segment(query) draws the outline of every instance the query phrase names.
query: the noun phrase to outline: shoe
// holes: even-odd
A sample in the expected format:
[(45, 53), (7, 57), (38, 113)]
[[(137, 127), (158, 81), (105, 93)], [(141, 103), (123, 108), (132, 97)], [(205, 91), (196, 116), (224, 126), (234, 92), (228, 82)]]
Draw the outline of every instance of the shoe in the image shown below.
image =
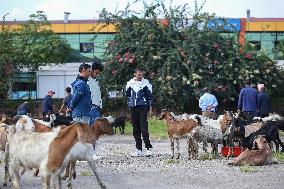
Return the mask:
[(93, 156), (92, 157), (94, 161), (95, 159), (95, 161), (101, 158), (101, 156), (98, 156), (95, 152)]
[(146, 150), (146, 154), (145, 152), (146, 157), (149, 157), (153, 155), (151, 151), (150, 150)]
[(137, 151), (130, 155), (133, 157), (140, 157), (144, 156), (143, 151), (141, 150), (137, 150)]

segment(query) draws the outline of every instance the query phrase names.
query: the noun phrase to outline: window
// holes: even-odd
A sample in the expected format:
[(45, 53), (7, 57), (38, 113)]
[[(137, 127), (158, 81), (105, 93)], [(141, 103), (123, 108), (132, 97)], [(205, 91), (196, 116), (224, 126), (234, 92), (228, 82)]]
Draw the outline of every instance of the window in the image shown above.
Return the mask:
[(80, 52), (83, 53), (94, 53), (94, 43), (80, 43)]
[(257, 50), (261, 50), (261, 42), (259, 41), (249, 41), (250, 44), (255, 45), (255, 46)]

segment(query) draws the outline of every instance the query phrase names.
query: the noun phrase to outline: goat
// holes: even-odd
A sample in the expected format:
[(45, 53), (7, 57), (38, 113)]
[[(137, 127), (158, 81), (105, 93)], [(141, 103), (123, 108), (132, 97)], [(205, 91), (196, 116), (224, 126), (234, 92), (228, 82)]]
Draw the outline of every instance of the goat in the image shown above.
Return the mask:
[(191, 132), (193, 128), (197, 127), (201, 123), (200, 118), (196, 115), (195, 119), (191, 119), (179, 121), (175, 121), (173, 117), (168, 111), (164, 110), (163, 109), (160, 115), (160, 119), (165, 119), (167, 124), (168, 135), (170, 139), (171, 147), (171, 158), (174, 158), (174, 140), (176, 140), (177, 155), (177, 159), (181, 158), (180, 157), (179, 143), (179, 139), (185, 137), (187, 138), (188, 146), (188, 159), (190, 159), (192, 154), (192, 158), (196, 158), (196, 149), (197, 143), (196, 145), (195, 141), (191, 140)]
[[(98, 182), (103, 189), (105, 187), (98, 175), (95, 169), (94, 160), (93, 161), (94, 150), (93, 145), (89, 144), (84, 144), (78, 141), (70, 151), (66, 157), (65, 160), (70, 162), (67, 165), (64, 175), (62, 178), (64, 181), (68, 176), (68, 187), (71, 187), (71, 180), (72, 176), (75, 180), (76, 175), (75, 166), (77, 160), (82, 159), (86, 159), (88, 162), (96, 177)], [(94, 123), (90, 129), (96, 141), (101, 135), (107, 134), (110, 135), (113, 135), (113, 129), (110, 124), (108, 120), (105, 118), (98, 118)], [(70, 167), (71, 171), (68, 171)]]
[(256, 150), (251, 150), (247, 149), (240, 154), (237, 158), (235, 158), (233, 162), (227, 163), (230, 165), (235, 165), (240, 166), (244, 165), (259, 166), (272, 163), (272, 150), (270, 149), (266, 140), (262, 135), (258, 135), (254, 140), (254, 142), (257, 146), (258, 149)]
[(251, 133), (249, 136), (244, 138), (243, 143), (243, 147), (248, 147), (246, 148), (252, 149), (254, 140), (257, 135), (263, 135), (268, 143), (269, 143), (272, 141), (275, 143), (276, 147), (276, 151), (279, 151), (279, 143), (282, 149), (282, 152), (284, 152), (284, 145), (280, 139), (278, 129), (284, 131), (284, 120), (280, 120), (278, 121), (267, 121), (263, 126), (263, 127), (255, 132)]
[(116, 135), (116, 129), (119, 128), (121, 134), (124, 134), (125, 126), (126, 116), (125, 114), (121, 114), (121, 115), (115, 118), (113, 124), (112, 122), (112, 127), (114, 128), (114, 132)]
[[(39, 167), (43, 176), (44, 182), (44, 188), (50, 188), (50, 177), (55, 185), (55, 178), (59, 173), (61, 167), (67, 163), (63, 160), (73, 146), (79, 141), (84, 142), (93, 143), (94, 141), (87, 124), (76, 123), (72, 125), (63, 129), (59, 128), (57, 132), (38, 133), (32, 132), (18, 132), (14, 134), (8, 134), (9, 150), (10, 161), (11, 163), (9, 168), (12, 175), (13, 188), (19, 188), (19, 171), (20, 167), (29, 168), (35, 168)], [(61, 188), (61, 182), (59, 182), (59, 188)]]
[(227, 134), (226, 132), (228, 127), (230, 126), (232, 119), (232, 117), (231, 112), (227, 112), (223, 115), (220, 115), (217, 120), (210, 119), (206, 117), (202, 116), (200, 116), (201, 120), (201, 125), (200, 125), (192, 130), (193, 136), (194, 139), (198, 142), (203, 142), (203, 149), (206, 153), (207, 151), (207, 142), (211, 143), (212, 147), (212, 153), (217, 153), (218, 151), (218, 144), (223, 143), (223, 136)]

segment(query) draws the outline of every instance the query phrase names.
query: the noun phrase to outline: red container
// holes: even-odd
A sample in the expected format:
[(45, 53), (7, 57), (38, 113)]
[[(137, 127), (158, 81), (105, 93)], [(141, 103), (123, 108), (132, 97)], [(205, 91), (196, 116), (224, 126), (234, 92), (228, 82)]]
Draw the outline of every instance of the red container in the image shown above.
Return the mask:
[[(235, 157), (239, 156), (241, 153), (241, 147), (236, 146), (234, 147), (232, 148), (234, 149), (231, 148), (231, 153), (233, 153), (232, 155)], [(227, 157), (229, 152), (229, 147), (227, 146), (225, 146), (221, 148), (221, 152), (223, 156)], [(233, 150), (233, 152), (232, 151)]]

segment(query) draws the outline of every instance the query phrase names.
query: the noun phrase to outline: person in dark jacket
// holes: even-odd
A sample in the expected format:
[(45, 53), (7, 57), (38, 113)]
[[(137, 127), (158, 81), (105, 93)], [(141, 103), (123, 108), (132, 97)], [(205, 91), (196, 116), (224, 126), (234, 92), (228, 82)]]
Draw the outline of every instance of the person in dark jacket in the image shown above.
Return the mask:
[(127, 103), (130, 109), (131, 115), (131, 119), (133, 127), (133, 134), (136, 144), (137, 151), (131, 156), (143, 156), (144, 154), (142, 150), (142, 144), (141, 133), (142, 135), (146, 149), (146, 156), (150, 156), (153, 154), (150, 150), (152, 147), (149, 137), (148, 129), (147, 114), (150, 109), (151, 112), (152, 98), (152, 86), (147, 79), (144, 79), (143, 76), (144, 74), (142, 69), (136, 68), (134, 75), (134, 78), (127, 82), (126, 89)]
[(17, 111), (17, 115), (27, 115), (28, 113), (28, 102), (25, 101), (25, 102), (18, 106)]
[(73, 91), (73, 95), (72, 99), (70, 103), (70, 109), (72, 112), (72, 117), (74, 121), (79, 121), (87, 123), (89, 123), (90, 113), (92, 103), (91, 102), (91, 94), (89, 86), (87, 83), (88, 79), (91, 74), (91, 66), (88, 64), (84, 63), (80, 65), (79, 70), (79, 74), (75, 81), (71, 84)]
[[(66, 87), (65, 90), (65, 96), (63, 100), (63, 102), (59, 111), (60, 112), (62, 111), (65, 106), (66, 109), (66, 117), (71, 117), (70, 104), (71, 101), (73, 96), (72, 96), (71, 92), (71, 88), (70, 87)], [(68, 110), (70, 111), (67, 111)]]
[(44, 119), (48, 117), (50, 113), (53, 113), (52, 100), (52, 98), (55, 93), (55, 92), (51, 90), (47, 92), (49, 93), (43, 98), (42, 107), (42, 114)]
[(256, 116), (257, 111), (258, 97), (257, 90), (250, 86), (252, 84), (250, 80), (247, 80), (243, 83), (245, 83), (245, 88), (241, 89), (239, 96), (238, 103), (238, 112), (242, 112), (245, 119), (249, 120), (247, 121), (252, 121), (254, 116)]
[(259, 84), (258, 87), (258, 93), (259, 91), (258, 98), (258, 110), (257, 115), (263, 118), (266, 117), (268, 117), (271, 110), (270, 98), (268, 94), (265, 91), (265, 89), (264, 84)]

